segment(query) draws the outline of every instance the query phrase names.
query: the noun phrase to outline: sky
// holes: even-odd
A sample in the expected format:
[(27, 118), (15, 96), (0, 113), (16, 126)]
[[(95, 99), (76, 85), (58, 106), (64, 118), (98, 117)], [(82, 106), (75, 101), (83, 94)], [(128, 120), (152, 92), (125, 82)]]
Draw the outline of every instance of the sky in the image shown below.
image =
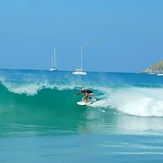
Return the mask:
[(53, 54), (53, 49), (56, 48), (56, 65), (59, 70), (64, 70), (71, 71), (75, 68), (78, 68), (80, 64), (80, 47), (83, 46), (83, 70), (88, 71), (119, 72), (139, 72), (162, 60), (163, 56), (163, 0), (0, 0), (0, 68), (11, 69), (25, 69), (48, 70), (51, 65), (51, 57)]

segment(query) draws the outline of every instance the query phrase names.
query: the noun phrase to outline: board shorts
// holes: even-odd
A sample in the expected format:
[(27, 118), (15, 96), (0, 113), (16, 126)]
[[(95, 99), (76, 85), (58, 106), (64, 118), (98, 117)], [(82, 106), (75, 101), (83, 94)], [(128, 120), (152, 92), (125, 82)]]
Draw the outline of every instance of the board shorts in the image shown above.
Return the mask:
[(92, 97), (93, 95), (93, 93), (88, 93), (88, 97)]

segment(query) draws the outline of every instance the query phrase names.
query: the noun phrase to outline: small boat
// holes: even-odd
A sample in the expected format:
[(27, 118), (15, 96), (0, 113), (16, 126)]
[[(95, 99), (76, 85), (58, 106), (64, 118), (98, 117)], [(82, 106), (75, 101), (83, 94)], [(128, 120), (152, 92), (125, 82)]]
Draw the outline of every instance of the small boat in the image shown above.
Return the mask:
[(81, 47), (81, 63), (80, 68), (75, 69), (72, 73), (74, 75), (86, 75), (88, 73), (83, 71), (83, 68), (82, 61), (83, 63), (82, 59), (83, 60), (82, 56), (83, 58), (82, 53), (82, 45)]
[(55, 54), (56, 56), (56, 51), (54, 47), (54, 53), (52, 57), (51, 58), (51, 66), (49, 70), (50, 71), (56, 71), (57, 70), (56, 65), (56, 58)]
[(156, 74), (159, 76), (163, 76), (163, 74)]

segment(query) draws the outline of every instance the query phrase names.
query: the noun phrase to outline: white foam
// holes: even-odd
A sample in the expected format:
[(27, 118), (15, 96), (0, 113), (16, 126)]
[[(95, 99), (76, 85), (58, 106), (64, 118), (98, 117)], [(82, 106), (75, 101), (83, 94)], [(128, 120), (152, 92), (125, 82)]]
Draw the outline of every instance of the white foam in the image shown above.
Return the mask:
[(110, 98), (106, 98), (102, 99), (98, 101), (97, 101), (90, 106), (94, 107), (101, 107), (106, 108), (110, 106)]
[(122, 112), (133, 115), (142, 116), (163, 116), (163, 88), (125, 88), (127, 89), (123, 89), (117, 90), (111, 94), (111, 101), (112, 105), (116, 106), (117, 109)]
[(39, 92), (38, 91), (44, 88), (53, 88), (53, 86), (52, 86), (46, 82), (42, 83), (32, 82), (34, 83), (30, 82), (32, 83), (15, 83), (3, 81), (2, 84), (11, 92), (18, 94), (24, 94), (31, 95), (35, 95)]
[(61, 84), (55, 83), (50, 83), (47, 81), (41, 82), (37, 81), (33, 81), (29, 82), (28, 81), (23, 83), (19, 83), (9, 82), (4, 80), (2, 81), (1, 79), (1, 83), (11, 92), (18, 94), (19, 94), (36, 95), (40, 90), (45, 89), (56, 89), (61, 91), (64, 90), (73, 90), (75, 87), (75, 85), (71, 84), (59, 83)]

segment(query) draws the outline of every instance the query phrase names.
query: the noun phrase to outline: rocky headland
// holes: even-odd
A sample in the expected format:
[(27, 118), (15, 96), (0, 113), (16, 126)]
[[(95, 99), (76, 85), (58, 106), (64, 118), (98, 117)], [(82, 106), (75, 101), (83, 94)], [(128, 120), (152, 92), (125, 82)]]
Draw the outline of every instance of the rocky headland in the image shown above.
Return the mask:
[(145, 70), (146, 71), (144, 71), (140, 73), (154, 74), (163, 74), (163, 61), (161, 61), (159, 62), (155, 64), (154, 64)]

